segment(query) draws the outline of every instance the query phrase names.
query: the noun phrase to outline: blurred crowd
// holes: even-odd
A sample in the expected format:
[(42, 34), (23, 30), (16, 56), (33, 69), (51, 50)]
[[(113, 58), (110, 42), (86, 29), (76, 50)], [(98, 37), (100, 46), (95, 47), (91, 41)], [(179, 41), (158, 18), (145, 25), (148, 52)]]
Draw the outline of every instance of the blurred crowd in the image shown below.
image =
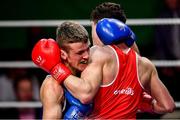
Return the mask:
[[(164, 60), (180, 60), (180, 25), (174, 24), (172, 25), (159, 25), (155, 26), (155, 54), (154, 52), (155, 59)], [(174, 97), (175, 101), (180, 101), (180, 95), (177, 95), (177, 89), (180, 82), (179, 80), (180, 76), (180, 68), (179, 66), (177, 67), (162, 67), (158, 69), (160, 76), (165, 84), (169, 89), (169, 90)], [(180, 18), (180, 0), (164, 0), (163, 7), (163, 8), (160, 12), (160, 14), (156, 17), (161, 18)]]
[[(28, 73), (28, 70), (19, 68), (15, 68), (13, 69), (7, 69), (5, 73), (0, 75), (0, 101), (3, 102), (15, 101), (20, 102), (28, 102), (39, 101), (39, 91), (40, 85), (38, 80), (37, 77)], [(1, 108), (0, 111), (1, 112), (0, 117), (2, 119), (36, 119), (40, 118), (41, 114), (41, 109), (39, 108), (13, 108), (9, 107), (11, 108)]]

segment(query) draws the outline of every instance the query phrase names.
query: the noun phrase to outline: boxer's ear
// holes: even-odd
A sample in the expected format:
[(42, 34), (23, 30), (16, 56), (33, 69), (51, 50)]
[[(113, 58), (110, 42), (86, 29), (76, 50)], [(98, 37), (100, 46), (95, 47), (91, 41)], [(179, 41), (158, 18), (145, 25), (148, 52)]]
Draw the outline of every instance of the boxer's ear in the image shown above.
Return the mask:
[(61, 58), (62, 60), (66, 60), (68, 56), (66, 51), (65, 51), (61, 49)]

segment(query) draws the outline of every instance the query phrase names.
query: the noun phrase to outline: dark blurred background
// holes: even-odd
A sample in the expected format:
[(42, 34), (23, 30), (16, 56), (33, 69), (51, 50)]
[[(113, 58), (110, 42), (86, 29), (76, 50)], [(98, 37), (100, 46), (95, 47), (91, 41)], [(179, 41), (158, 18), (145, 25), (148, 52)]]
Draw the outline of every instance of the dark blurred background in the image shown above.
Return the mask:
[[(83, 1), (85, 0), (50, 0), (52, 1), (44, 0), (26, 0), (28, 1), (20, 0), (8, 0), (4, 1), (1, 1), (0, 14), (0, 20), (48, 20), (81, 19), (89, 19), (91, 11), (95, 6), (105, 1), (106, 0), (101, 0), (95, 1), (89, 0)], [(10, 60), (17, 59), (17, 56), (22, 56), (26, 59), (30, 60), (30, 54), (27, 55), (26, 53), (31, 50), (33, 44), (40, 38), (46, 37), (50, 37), (55, 38), (55, 27), (45, 27), (41, 28), (37, 27), (30, 28), (5, 28), (1, 27), (0, 30), (1, 39), (0, 50), (5, 52), (1, 52), (3, 55), (9, 52), (11, 53), (17, 51), (16, 54), (7, 55), (0, 58), (1, 60), (6, 59)], [(162, 7), (162, 1), (152, 0), (138, 0), (134, 1), (130, 0), (113, 0), (110, 2), (120, 3), (123, 7), (128, 18), (153, 18), (157, 17), (157, 16), (160, 11)], [(141, 51), (141, 54), (145, 55), (152, 56), (153, 52), (152, 45), (154, 41), (153, 36), (153, 30), (152, 30), (154, 26), (140, 26), (138, 27), (133, 27), (133, 29), (136, 34), (138, 38), (137, 43)], [(91, 32), (90, 31), (90, 27), (86, 28)]]
[[(45, 0), (0, 0), (0, 21), (23, 20), (75, 20), (84, 19), (89, 20), (91, 11), (94, 7), (103, 2), (108, 1), (104, 0)], [(33, 27), (0, 27), (0, 61), (31, 61), (31, 52), (32, 48), (37, 41), (42, 38), (55, 38), (56, 27), (44, 27), (37, 26)], [(121, 4), (123, 7), (127, 16), (127, 20), (130, 19), (156, 18), (172, 18), (175, 16), (161, 16), (162, 13), (169, 9), (165, 3), (165, 0), (110, 0), (113, 2)], [(141, 55), (154, 60), (160, 59), (165, 60), (179, 60), (180, 58), (171, 57), (169, 58), (165, 57), (161, 57), (161, 53), (156, 54), (159, 49), (158, 45), (162, 45), (160, 40), (160, 44), (156, 43), (161, 39), (156, 35), (158, 29), (156, 25), (152, 25), (138, 26), (134, 25), (130, 26), (135, 33), (137, 37), (137, 44), (139, 48)], [(34, 100), (39, 101), (38, 95), (37, 93), (41, 84), (47, 73), (39, 69), (35, 68), (28, 68), (18, 69), (4, 68), (0, 67), (0, 85), (3, 80), (5, 81), (10, 79), (11, 82), (6, 85), (13, 88), (14, 81), (21, 76), (25, 76), (32, 79), (32, 81), (38, 82), (38, 84), (34, 91)], [(180, 70), (179, 66), (175, 67), (157, 67), (159, 75), (162, 81), (166, 86), (170, 92), (173, 97), (175, 101), (180, 101), (180, 95), (178, 91), (180, 91), (179, 82), (180, 84)], [(16, 100), (16, 97), (8, 98), (0, 98), (1, 101), (7, 101)], [(91, 26), (86, 26), (87, 29), (91, 38)], [(177, 3), (178, 9), (178, 14), (175, 18), (179, 18), (179, 2)], [(168, 35), (170, 34), (167, 29), (166, 33), (161, 33), (164, 35)], [(169, 37), (169, 41), (171, 41), (172, 36)], [(180, 45), (176, 44), (176, 49)], [(159, 30), (163, 30), (167, 28), (162, 28)]]

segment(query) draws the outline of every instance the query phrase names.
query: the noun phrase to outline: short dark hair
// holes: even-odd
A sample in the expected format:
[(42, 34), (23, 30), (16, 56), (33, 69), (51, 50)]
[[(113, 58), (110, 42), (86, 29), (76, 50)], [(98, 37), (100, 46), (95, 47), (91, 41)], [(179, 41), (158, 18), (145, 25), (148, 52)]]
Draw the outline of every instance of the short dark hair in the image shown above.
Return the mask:
[(110, 2), (105, 2), (101, 4), (97, 6), (96, 6), (94, 10), (92, 10), (90, 18), (93, 22), (97, 23), (98, 21), (99, 20), (105, 18), (112, 18), (117, 19), (123, 22), (124, 24), (126, 21), (126, 16), (122, 7), (120, 4), (118, 4)]
[(59, 46), (60, 48), (61, 46), (61, 48), (66, 50), (65, 45), (67, 43), (72, 43), (81, 42), (88, 43), (89, 41), (89, 35), (87, 31), (83, 26), (78, 23), (71, 21), (65, 21), (67, 22), (63, 22), (60, 26), (59, 25), (56, 31), (56, 40)]

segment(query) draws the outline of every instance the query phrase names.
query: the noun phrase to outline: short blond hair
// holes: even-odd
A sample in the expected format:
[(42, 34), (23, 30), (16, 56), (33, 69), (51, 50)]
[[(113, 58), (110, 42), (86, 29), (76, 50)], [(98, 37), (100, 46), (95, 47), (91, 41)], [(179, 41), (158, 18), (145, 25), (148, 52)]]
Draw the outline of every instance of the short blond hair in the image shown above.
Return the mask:
[(59, 45), (59, 47), (62, 47), (60, 48), (65, 49), (65, 44), (72, 43), (81, 42), (88, 43), (89, 41), (89, 35), (87, 31), (83, 26), (76, 22), (72, 21), (65, 21), (67, 22), (63, 22), (60, 26), (59, 25), (56, 31), (56, 40)]

